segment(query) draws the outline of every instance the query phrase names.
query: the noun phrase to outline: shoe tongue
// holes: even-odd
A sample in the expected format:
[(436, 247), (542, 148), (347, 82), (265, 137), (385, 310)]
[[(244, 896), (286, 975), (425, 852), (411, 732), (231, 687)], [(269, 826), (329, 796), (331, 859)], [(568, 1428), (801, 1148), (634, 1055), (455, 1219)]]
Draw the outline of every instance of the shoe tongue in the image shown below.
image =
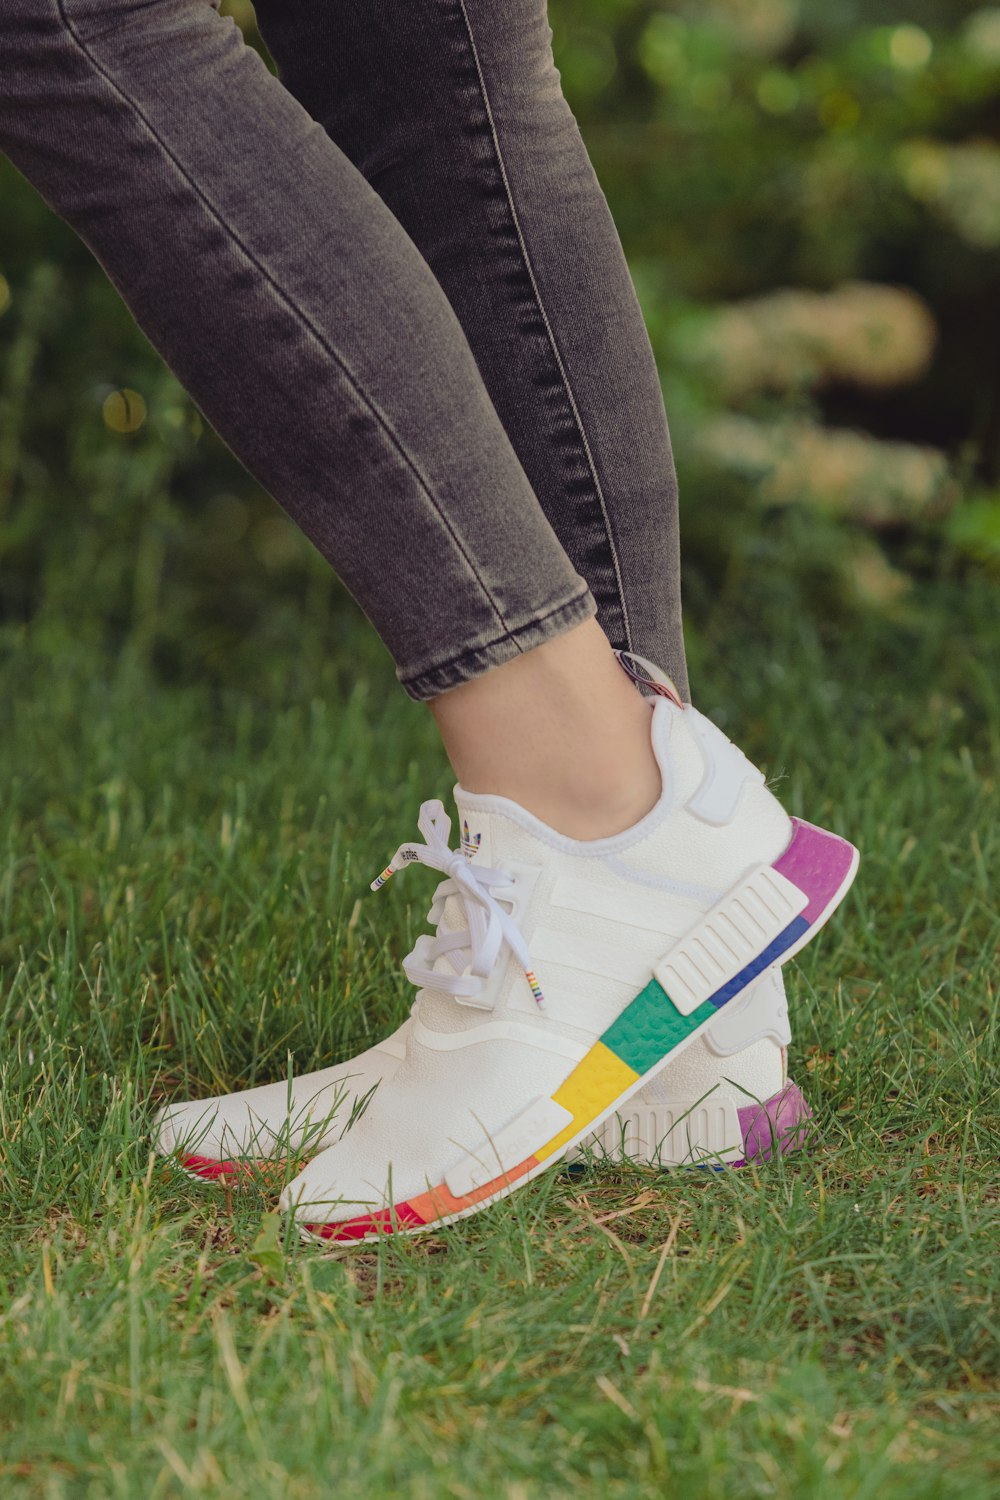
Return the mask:
[(497, 815), (472, 805), (474, 799), (468, 797), (460, 788), (456, 788), (455, 799), (458, 814), (457, 831), (459, 846), (465, 858), (483, 866), (492, 866), (497, 855), (498, 838)]

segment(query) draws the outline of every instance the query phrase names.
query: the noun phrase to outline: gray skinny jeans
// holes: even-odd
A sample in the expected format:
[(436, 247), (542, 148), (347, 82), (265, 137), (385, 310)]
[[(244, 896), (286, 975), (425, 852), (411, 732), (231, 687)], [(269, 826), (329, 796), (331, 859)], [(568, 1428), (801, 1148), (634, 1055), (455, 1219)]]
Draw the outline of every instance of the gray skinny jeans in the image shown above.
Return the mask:
[(554, 65), (546, 0), (257, 0), (258, 23), (279, 72), (275, 77), (214, 0), (0, 0), (0, 148), (94, 253), (142, 330), (226, 444), (327, 558), (381, 635), (411, 698), (430, 699), (596, 614), (612, 644), (653, 657), (687, 690), (681, 631), (675, 471), (657, 369), (618, 235)]

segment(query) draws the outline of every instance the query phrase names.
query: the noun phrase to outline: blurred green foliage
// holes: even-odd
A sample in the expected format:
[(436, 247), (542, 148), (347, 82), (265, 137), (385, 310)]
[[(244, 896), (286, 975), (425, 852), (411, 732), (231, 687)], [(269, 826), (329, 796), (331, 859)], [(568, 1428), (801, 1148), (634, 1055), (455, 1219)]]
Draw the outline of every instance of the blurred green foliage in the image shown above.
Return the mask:
[(1000, 10), (947, 0), (865, 3), (848, 0), (576, 0), (551, 7), (557, 61), (628, 252), (661, 371), (682, 486), (688, 602), (768, 563), (801, 573), (806, 594), (824, 609), (903, 608), (912, 576), (1000, 565)]
[[(726, 586), (751, 590), (778, 575), (832, 620), (861, 608), (905, 610), (912, 578), (1000, 567), (1000, 9), (940, 0), (551, 0), (556, 63), (622, 235), (660, 367), (682, 488), (689, 623)], [(303, 607), (335, 631), (338, 612), (353, 609), (327, 568), (211, 431), (139, 331), (88, 251), (5, 160), (0, 163), (0, 627), (11, 642), (27, 625), (54, 650), (79, 637), (150, 659), (165, 674), (254, 672), (263, 646), (293, 646)], [(251, 5), (232, 0), (227, 8), (257, 46)]]

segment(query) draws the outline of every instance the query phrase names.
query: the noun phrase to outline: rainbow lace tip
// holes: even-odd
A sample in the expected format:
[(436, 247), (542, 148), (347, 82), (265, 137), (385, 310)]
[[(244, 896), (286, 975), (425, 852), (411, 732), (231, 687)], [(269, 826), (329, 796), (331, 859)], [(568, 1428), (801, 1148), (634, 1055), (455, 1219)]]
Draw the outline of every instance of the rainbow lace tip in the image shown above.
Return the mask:
[(543, 993), (540, 985), (533, 971), (525, 970), (525, 975), (535, 1001), (539, 1004), (543, 1003)]
[(370, 883), (370, 889), (374, 891), (380, 888), (390, 877), (394, 873), (392, 865), (385, 868), (377, 878)]

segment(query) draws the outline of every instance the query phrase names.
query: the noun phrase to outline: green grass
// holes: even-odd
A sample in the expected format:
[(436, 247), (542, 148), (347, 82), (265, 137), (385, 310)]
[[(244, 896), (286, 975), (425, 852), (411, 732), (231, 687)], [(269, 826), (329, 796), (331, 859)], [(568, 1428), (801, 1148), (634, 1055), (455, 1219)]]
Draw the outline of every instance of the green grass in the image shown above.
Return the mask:
[(367, 883), (413, 826), (419, 801), (451, 787), (427, 714), (405, 698), (362, 622), (342, 603), (324, 621), (298, 621), (306, 639), (226, 681), (158, 677), (144, 656), (38, 625), (5, 634), (0, 683), (0, 1110), (3, 1114), (0, 1309), (0, 1492), (6, 1497), (316, 1497), (389, 1494), (553, 1500), (560, 1496), (879, 1497), (995, 1496), (1000, 1480), (1000, 1361), (997, 1340), (997, 920), (1000, 609), (995, 585), (924, 586), (900, 620), (826, 626), (769, 583), (698, 604), (691, 657), (698, 701), (767, 769), (790, 810), (843, 830), (862, 847), (861, 875), (841, 912), (789, 973), (796, 1033), (790, 1068), (815, 1103), (822, 1136), (811, 1156), (729, 1174), (591, 1168), (580, 1178), (553, 1172), (466, 1224), (364, 1252), (319, 1253), (280, 1233), (262, 1185), (231, 1195), (193, 1185), (149, 1154), (148, 1115), (161, 1098), (261, 1082), (344, 1055), (402, 1018), (411, 994), (398, 965), (422, 925), (434, 878), (367, 896)]

